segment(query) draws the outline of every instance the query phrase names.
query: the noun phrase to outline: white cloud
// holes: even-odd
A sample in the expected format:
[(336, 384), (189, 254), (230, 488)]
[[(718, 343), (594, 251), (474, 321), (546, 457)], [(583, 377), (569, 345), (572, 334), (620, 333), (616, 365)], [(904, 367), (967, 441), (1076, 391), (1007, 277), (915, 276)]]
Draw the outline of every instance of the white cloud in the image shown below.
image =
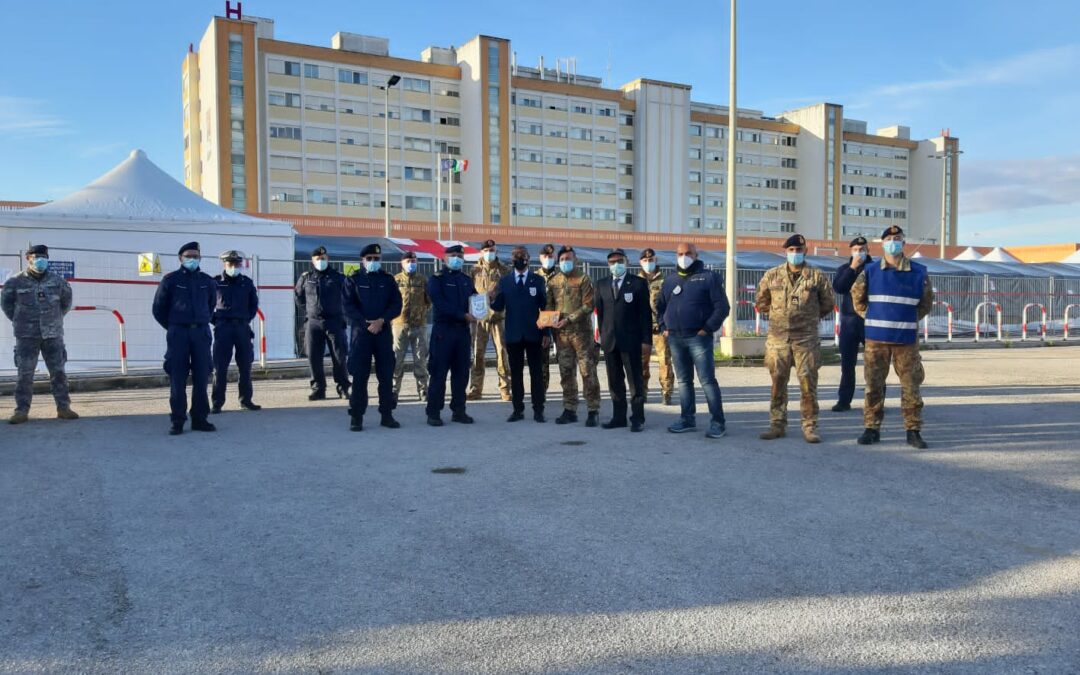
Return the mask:
[(962, 163), (960, 174), (960, 212), (964, 215), (1011, 210), (1050, 205), (1080, 204), (1080, 155), (1070, 156), (988, 161), (971, 161)]
[(62, 136), (73, 133), (68, 120), (47, 111), (45, 102), (36, 99), (14, 96), (0, 96), (0, 137), (15, 138), (36, 138)]

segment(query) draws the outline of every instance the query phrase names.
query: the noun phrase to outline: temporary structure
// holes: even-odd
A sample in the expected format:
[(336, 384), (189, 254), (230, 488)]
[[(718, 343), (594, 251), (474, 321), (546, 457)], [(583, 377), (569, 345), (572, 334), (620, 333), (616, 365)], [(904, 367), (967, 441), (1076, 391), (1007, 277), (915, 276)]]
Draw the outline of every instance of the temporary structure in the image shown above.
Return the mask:
[(996, 247), (980, 259), (987, 262), (998, 262), (1017, 263), (1021, 262), (1019, 259), (1013, 256), (1000, 247)]
[(983, 256), (970, 246), (952, 259), (964, 261), (969, 260), (980, 260)]

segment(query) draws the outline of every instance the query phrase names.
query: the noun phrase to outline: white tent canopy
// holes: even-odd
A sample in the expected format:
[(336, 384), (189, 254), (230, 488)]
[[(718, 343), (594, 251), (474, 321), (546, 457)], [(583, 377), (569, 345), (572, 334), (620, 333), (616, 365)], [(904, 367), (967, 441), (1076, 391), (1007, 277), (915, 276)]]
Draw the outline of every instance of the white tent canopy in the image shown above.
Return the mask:
[(921, 258), (924, 257), (922, 253), (918, 251), (917, 251), (910, 257), (913, 259)]
[(983, 256), (972, 247), (969, 246), (962, 252), (953, 258), (955, 260), (980, 260)]
[(1060, 262), (1075, 264), (1080, 264), (1080, 248), (1068, 256)]
[(1019, 259), (1013, 256), (1000, 247), (996, 247), (980, 259), (989, 262), (998, 262), (1017, 263), (1021, 262)]

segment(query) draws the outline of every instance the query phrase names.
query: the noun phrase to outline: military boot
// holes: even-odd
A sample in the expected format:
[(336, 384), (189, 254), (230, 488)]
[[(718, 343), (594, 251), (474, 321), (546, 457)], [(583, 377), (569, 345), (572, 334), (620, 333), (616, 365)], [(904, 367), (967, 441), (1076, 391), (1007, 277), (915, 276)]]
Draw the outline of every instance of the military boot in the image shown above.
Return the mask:
[(65, 420), (72, 420), (79, 419), (79, 415), (69, 407), (57, 407), (57, 418)]
[(922, 439), (920, 430), (907, 430), (907, 444), (917, 449), (927, 449), (928, 446), (926, 442)]
[(869, 428), (865, 428), (861, 436), (857, 440), (858, 445), (868, 445), (880, 442), (880, 430)]
[(27, 412), (23, 411), (15, 411), (9, 419), (9, 424), (21, 424), (27, 422), (29, 418)]
[(786, 435), (786, 429), (784, 426), (776, 424), (772, 424), (767, 430), (759, 435), (759, 438), (763, 440), (772, 440), (785, 437)]
[(802, 432), (805, 442), (813, 444), (820, 443), (821, 439), (815, 427), (808, 426), (803, 428)]

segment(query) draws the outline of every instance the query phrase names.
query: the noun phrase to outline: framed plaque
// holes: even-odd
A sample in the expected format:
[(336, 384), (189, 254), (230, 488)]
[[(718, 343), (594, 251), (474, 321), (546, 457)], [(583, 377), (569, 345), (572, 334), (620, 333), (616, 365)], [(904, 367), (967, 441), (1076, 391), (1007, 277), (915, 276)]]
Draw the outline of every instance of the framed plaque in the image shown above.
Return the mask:
[(538, 320), (537, 321), (537, 326), (542, 329), (547, 328), (552, 328), (559, 319), (561, 313), (557, 311), (540, 311)]
[(489, 314), (489, 302), (487, 294), (475, 294), (470, 297), (470, 312), (475, 319), (479, 320), (483, 320), (487, 318)]

